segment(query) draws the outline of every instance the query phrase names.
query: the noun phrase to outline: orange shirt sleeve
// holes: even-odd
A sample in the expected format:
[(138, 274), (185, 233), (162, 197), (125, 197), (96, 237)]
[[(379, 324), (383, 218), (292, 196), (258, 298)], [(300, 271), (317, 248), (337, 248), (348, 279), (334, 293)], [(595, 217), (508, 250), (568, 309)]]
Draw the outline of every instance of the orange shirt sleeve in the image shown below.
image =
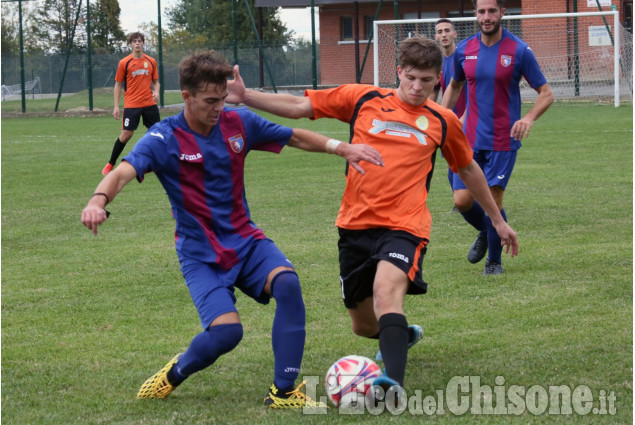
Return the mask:
[(129, 58), (129, 56), (119, 61), (118, 67), (116, 72), (115, 81), (120, 83), (124, 83), (125, 71), (125, 64), (126, 62)]
[(154, 81), (159, 79), (158, 69), (156, 61), (154, 58), (150, 58), (153, 67), (153, 71), (151, 77), (152, 81)]
[(446, 139), (441, 149), (444, 157), (448, 163), (452, 172), (457, 173), (459, 168), (462, 168), (468, 165), (472, 160), (473, 156), (473, 152), (462, 129), (460, 121), (452, 111), (448, 110), (444, 114), (447, 124), (447, 132)]

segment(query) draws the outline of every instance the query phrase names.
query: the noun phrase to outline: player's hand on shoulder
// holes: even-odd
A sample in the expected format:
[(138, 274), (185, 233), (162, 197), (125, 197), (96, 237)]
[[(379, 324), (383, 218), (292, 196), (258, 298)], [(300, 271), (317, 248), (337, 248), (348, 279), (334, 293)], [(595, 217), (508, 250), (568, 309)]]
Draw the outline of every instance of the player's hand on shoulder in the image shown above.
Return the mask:
[(225, 98), (226, 103), (234, 104), (238, 104), (243, 102), (245, 97), (246, 89), (244, 82), (241, 77), (239, 71), (239, 65), (234, 65), (234, 80), (227, 80), (227, 85), (228, 95), (226, 99)]

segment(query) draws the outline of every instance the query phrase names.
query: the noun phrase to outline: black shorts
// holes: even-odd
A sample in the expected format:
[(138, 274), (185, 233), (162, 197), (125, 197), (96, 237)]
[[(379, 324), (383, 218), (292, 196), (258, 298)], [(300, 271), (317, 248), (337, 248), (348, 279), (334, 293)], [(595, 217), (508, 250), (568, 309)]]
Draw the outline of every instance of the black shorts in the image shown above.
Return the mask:
[(355, 308), (358, 303), (373, 295), (373, 287), (378, 261), (385, 260), (399, 268), (408, 276), (410, 283), (407, 294), (425, 294), (427, 290), (427, 283), (422, 280), (422, 264), (428, 240), (417, 237), (405, 231), (382, 228), (377, 228), (362, 230), (348, 230), (340, 228), (338, 246), (339, 250), (340, 276), (343, 300), (346, 307), (350, 309)]
[(141, 116), (143, 119), (143, 125), (148, 129), (153, 125), (161, 120), (158, 106), (155, 105), (139, 108), (124, 108), (123, 113), (122, 130), (135, 131), (138, 127)]

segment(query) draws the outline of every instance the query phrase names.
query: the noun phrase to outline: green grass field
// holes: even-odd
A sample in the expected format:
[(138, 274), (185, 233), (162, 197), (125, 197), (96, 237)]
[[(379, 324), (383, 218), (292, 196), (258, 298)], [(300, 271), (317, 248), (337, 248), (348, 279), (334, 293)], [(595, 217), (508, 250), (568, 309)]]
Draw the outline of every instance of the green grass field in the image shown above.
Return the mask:
[[(58, 104), (58, 112), (61, 113), (78, 108), (82, 110), (88, 110), (89, 100), (89, 92), (86, 90), (61, 97), (58, 103), (56, 97), (43, 99), (33, 99), (26, 95), (25, 102), (26, 113), (37, 113), (39, 114), (55, 112), (55, 106)], [(113, 87), (107, 88), (99, 88), (93, 90), (93, 111), (105, 110), (111, 113), (113, 108)], [(22, 100), (15, 100), (3, 101), (1, 107), (3, 113), (22, 113)], [(183, 102), (180, 92), (176, 91), (166, 91), (164, 94), (164, 105), (179, 104)], [(123, 109), (123, 92), (120, 98), (120, 104)]]
[[(633, 419), (633, 220), (633, 108), (557, 103), (540, 119), (521, 150), (506, 198), (506, 210), (520, 240), (521, 252), (517, 258), (504, 257), (505, 275), (489, 278), (481, 277), (483, 263), (471, 266), (464, 257), (476, 234), (453, 209), (444, 160), (439, 158), (428, 203), (434, 218), (432, 239), (424, 263), (424, 279), (431, 284), (428, 295), (406, 299), (407, 319), (424, 327), (424, 340), (410, 351), (406, 382), (407, 394), (437, 399), (438, 392), (450, 397), (448, 387), (455, 377), (472, 376), (505, 395), (514, 385), (526, 388), (526, 395), (551, 386), (589, 387), (595, 408), (614, 394), (614, 414), (535, 414), (529, 409), (504, 415), (453, 414), (446, 403), (442, 414), (415, 416), (408, 410), (399, 415), (344, 415), (331, 407), (327, 415), (306, 415), (299, 411), (269, 411), (261, 404), (273, 374), (270, 333), (274, 309), (237, 294), (245, 332), (242, 343), (213, 366), (191, 377), (166, 400), (136, 401), (135, 395), (142, 382), (185, 348), (201, 327), (180, 273), (173, 245), (174, 225), (166, 195), (153, 174), (142, 185), (132, 181), (109, 207), (112, 214), (96, 238), (80, 224), (80, 213), (98, 182), (119, 129), (112, 117), (26, 117), (2, 119), (2, 422), (6, 424), (302, 424), (400, 423), (563, 424), (626, 424)], [(285, 149), (280, 155), (252, 152), (247, 163), (246, 187), (253, 218), (293, 261), (301, 278), (307, 310), (307, 343), (301, 376), (318, 377), (317, 396), (324, 396), (323, 377), (331, 363), (345, 354), (375, 355), (378, 343), (354, 336), (339, 294), (335, 220), (343, 187), (343, 161), (336, 157)], [(348, 127), (335, 121), (274, 121), (306, 127), (346, 141)]]

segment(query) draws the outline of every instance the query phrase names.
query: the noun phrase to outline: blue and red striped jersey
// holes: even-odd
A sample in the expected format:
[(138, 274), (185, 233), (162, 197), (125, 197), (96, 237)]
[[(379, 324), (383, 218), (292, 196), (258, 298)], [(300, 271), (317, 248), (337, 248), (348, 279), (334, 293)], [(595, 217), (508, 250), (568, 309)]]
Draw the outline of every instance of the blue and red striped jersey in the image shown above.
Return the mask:
[(458, 81), (467, 81), (468, 96), (467, 115), (463, 130), (474, 149), (502, 151), (517, 150), (521, 145), (521, 141), (510, 137), (512, 125), (521, 117), (520, 81), (524, 77), (532, 88), (537, 88), (547, 83), (533, 52), (523, 40), (503, 28), (502, 39), (494, 45), (489, 47), (482, 44), (480, 32), (458, 44), (454, 57), (454, 79)]
[(134, 167), (140, 183), (147, 172), (154, 172), (163, 186), (169, 198), (176, 223), (176, 249), (180, 259), (187, 257), (218, 265), (224, 269), (229, 269), (247, 255), (250, 240), (266, 238), (264, 234), (251, 219), (244, 188), (244, 166), (247, 153), (253, 149), (279, 153), (292, 136), (293, 130), (266, 120), (245, 108), (231, 108), (225, 107), (219, 120), (207, 137), (190, 130), (183, 113), (167, 118), (151, 128), (137, 143), (132, 150), (124, 159)]
[[(456, 51), (449, 56), (443, 57), (443, 61), (440, 85), (442, 91), (444, 94), (454, 74), (454, 58)], [(457, 117), (461, 118), (465, 111), (467, 102), (467, 91), (465, 87), (461, 91), (458, 99), (456, 104), (453, 109)]]

